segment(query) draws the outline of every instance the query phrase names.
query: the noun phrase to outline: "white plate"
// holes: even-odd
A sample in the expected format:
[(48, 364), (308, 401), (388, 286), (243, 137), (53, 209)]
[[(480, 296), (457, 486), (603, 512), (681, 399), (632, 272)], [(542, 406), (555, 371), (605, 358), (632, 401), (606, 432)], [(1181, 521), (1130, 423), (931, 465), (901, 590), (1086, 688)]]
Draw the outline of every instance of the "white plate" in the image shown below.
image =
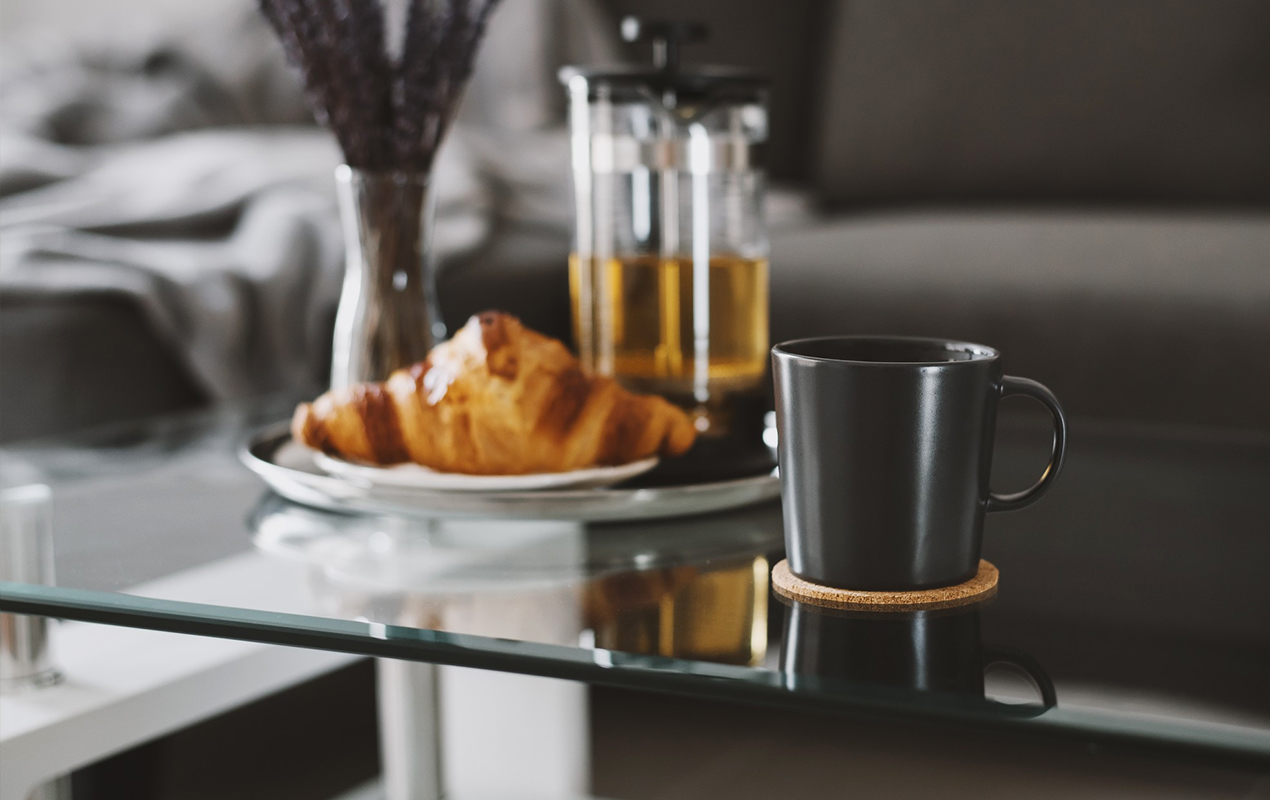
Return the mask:
[(324, 509), (351, 512), (413, 516), (431, 519), (502, 519), (602, 521), (653, 519), (703, 514), (760, 503), (780, 496), (780, 480), (772, 473), (731, 480), (686, 485), (631, 488), (574, 488), (516, 492), (453, 492), (364, 483), (328, 474), (316, 465), (313, 451), (292, 441), (286, 422), (257, 431), (240, 447), (240, 459), (280, 495), (298, 503)]
[(591, 468), (554, 473), (541, 473), (517, 475), (477, 475), (439, 472), (417, 464), (403, 464), (386, 467), (357, 464), (314, 451), (314, 462), (328, 473), (341, 477), (374, 485), (422, 489), (436, 491), (488, 492), (515, 492), (554, 489), (610, 486), (645, 473), (657, 465), (658, 459), (654, 457), (619, 466)]

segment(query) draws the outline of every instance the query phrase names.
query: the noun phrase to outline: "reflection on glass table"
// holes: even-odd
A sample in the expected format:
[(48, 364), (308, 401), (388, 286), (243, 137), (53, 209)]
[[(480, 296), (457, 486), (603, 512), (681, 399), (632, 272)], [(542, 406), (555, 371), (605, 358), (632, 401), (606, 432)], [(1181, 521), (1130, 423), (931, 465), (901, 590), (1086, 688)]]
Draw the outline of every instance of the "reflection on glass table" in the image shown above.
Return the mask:
[(980, 633), (980, 603), (954, 608), (900, 612), (868, 612), (836, 610), (785, 599), (786, 611), (779, 664), (793, 686), (810, 676), (897, 687), (912, 690), (951, 693), (977, 699), (986, 697), (985, 670), (996, 667), (1010, 667), (1031, 682), (1039, 694), (1039, 703), (1024, 703), (1012, 708), (1027, 716), (1036, 716), (1056, 706), (1055, 686), (1041, 665), (1025, 653), (984, 646)]
[[(1042, 505), (988, 520), (984, 553), (1002, 572), (995, 600), (961, 612), (880, 619), (843, 617), (789, 605), (770, 593), (768, 569), (783, 554), (779, 504), (771, 503), (719, 514), (627, 523), (444, 521), (344, 514), (307, 508), (269, 494), (234, 454), (249, 434), (287, 414), (284, 401), (119, 428), (75, 440), (6, 449), (0, 458), (3, 484), (46, 483), (53, 490), (57, 588), (7, 582), (0, 590), (0, 606), (10, 611), (544, 676), (615, 686), (846, 714), (928, 720), (1090, 742), (1128, 742), (1189, 756), (1266, 763), (1270, 758), (1270, 599), (1262, 573), (1270, 558), (1270, 442), (1263, 438), (1136, 430), (1076, 421), (1065, 478)], [(1039, 448), (1030, 429), (1004, 427), (996, 445), (994, 485), (1005, 490), (1032, 477)]]
[(474, 522), (343, 515), (304, 507), (267, 495), (251, 517), (255, 544), (264, 552), (305, 565), (314, 602), (327, 615), (385, 624), (743, 666), (782, 672), (785, 688), (823, 690), (834, 683), (985, 697), (984, 669), (993, 665), (1013, 665), (1031, 680), (1042, 697), (1011, 708), (1035, 715), (1054, 705), (1052, 683), (1028, 656), (985, 655), (979, 636), (979, 606), (914, 613), (847, 614), (781, 599), (773, 610), (785, 612), (782, 639), (768, 647), (769, 554), (780, 550), (782, 539), (779, 507), (771, 504), (734, 512), (670, 521), (598, 525), (570, 522)]
[(346, 515), (304, 507), (268, 494), (250, 517), (255, 545), (269, 555), (303, 564), (309, 571), (308, 585), (316, 606), (332, 616), (428, 629), (744, 665), (762, 664), (767, 647), (768, 554), (781, 548), (780, 508), (771, 503), (740, 511), (679, 520), (599, 525), (565, 521), (461, 521)]

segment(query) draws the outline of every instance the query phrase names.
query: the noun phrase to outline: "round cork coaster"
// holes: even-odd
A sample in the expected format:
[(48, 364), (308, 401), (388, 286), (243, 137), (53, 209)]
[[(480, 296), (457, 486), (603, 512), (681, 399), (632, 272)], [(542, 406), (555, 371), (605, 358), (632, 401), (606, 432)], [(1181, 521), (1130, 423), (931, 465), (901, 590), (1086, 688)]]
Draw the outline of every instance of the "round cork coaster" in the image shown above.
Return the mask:
[(982, 601), (994, 595), (997, 589), (999, 574), (997, 568), (986, 560), (980, 560), (977, 575), (963, 583), (941, 588), (913, 591), (867, 591), (840, 589), (810, 582), (795, 575), (790, 571), (787, 561), (783, 559), (772, 569), (772, 582), (777, 593), (787, 598), (812, 605), (841, 609), (877, 611), (905, 611), (954, 607)]

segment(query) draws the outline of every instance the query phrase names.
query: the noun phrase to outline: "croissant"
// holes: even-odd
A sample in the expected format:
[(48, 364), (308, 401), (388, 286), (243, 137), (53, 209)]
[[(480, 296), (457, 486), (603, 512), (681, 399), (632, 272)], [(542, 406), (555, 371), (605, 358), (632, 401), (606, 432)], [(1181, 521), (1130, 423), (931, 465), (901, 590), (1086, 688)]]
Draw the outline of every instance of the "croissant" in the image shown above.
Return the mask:
[(561, 342), (528, 329), (515, 317), (495, 311), (473, 316), (452, 339), (435, 347), (424, 361), (396, 371), (383, 383), (364, 383), (329, 392), (297, 408), (291, 424), (294, 440), (331, 455), (378, 465), (412, 462), (440, 471), (474, 474), (525, 474), (624, 464), (655, 455), (678, 456), (690, 449), (697, 433), (687, 414), (660, 397), (638, 395), (625, 390), (610, 378), (588, 375)]

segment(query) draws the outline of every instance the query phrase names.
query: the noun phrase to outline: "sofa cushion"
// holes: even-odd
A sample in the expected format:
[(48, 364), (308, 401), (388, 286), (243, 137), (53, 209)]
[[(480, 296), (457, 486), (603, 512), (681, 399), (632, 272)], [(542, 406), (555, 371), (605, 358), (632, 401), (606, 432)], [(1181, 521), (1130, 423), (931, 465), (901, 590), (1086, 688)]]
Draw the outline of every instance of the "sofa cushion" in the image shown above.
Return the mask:
[(837, 4), (822, 91), (817, 180), (826, 200), (842, 204), (958, 199), (1270, 205), (1270, 5), (1262, 0), (1211, 0), (1204, 2), (1029, 0), (926, 0), (898, 3), (881, 0), (845, 0)]
[(1270, 264), (1270, 214), (1219, 215), (1146, 214), (1004, 213), (962, 212), (895, 212), (850, 217), (802, 231), (779, 233), (772, 238), (772, 341), (815, 335), (881, 333), (938, 336), (981, 342), (1001, 349), (1006, 372), (1046, 382), (1074, 414), (1270, 430)]
[(0, 442), (64, 433), (84, 427), (186, 409), (206, 403), (206, 397), (177, 357), (161, 343), (134, 302), (125, 297), (98, 296), (92, 297), (68, 296), (29, 300), (5, 297), (0, 310)]
[(486, 244), (472, 254), (457, 260), (442, 271), (438, 279), (438, 296), (444, 320), (451, 332), (458, 330), (471, 315), (490, 310), (502, 310), (516, 315), (530, 328), (568, 342), (572, 338), (568, 273), (569, 233), (546, 226), (509, 223), (499, 228)]

